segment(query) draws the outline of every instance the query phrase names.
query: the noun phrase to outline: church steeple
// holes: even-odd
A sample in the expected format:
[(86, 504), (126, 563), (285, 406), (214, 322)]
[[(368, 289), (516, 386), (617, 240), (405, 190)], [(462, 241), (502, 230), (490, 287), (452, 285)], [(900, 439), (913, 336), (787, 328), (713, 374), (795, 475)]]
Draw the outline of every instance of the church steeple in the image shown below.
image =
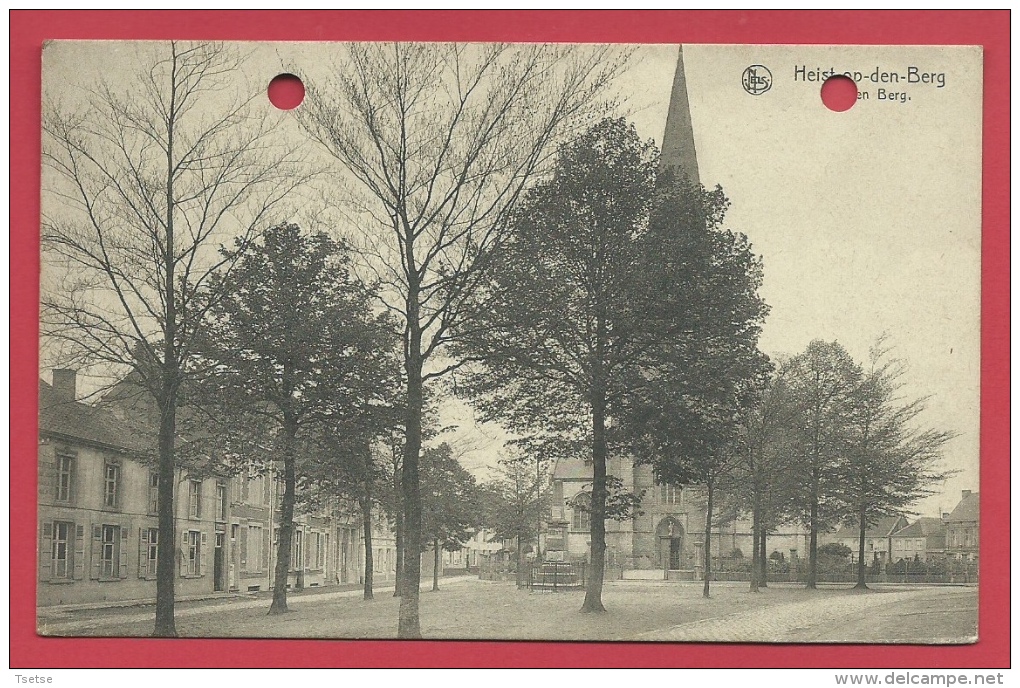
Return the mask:
[(700, 179), (684, 68), (683, 47), (680, 45), (677, 64), (662, 143), (660, 161), (660, 172), (670, 167), (675, 168), (678, 174), (685, 175), (696, 183), (700, 183)]

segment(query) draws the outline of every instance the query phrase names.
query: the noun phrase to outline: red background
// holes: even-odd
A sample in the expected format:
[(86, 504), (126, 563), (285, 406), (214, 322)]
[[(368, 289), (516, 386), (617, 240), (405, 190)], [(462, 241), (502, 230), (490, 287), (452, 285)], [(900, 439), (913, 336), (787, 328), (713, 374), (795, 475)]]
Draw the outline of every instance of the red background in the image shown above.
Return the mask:
[[(777, 667), (1009, 667), (1009, 12), (1005, 11), (911, 12), (640, 11), (415, 11), (300, 12), (212, 11), (11, 11), (10, 16), (11, 104), (11, 466), (11, 601), (10, 663), (12, 667), (277, 667), (404, 666)], [(979, 643), (969, 646), (807, 646), (650, 644), (235, 640), (81, 639), (42, 638), (35, 635), (35, 527), (37, 404), (41, 46), (44, 39), (369, 40), (634, 42), (655, 43), (915, 44), (977, 44), (985, 47), (983, 234), (981, 483), (982, 532)]]

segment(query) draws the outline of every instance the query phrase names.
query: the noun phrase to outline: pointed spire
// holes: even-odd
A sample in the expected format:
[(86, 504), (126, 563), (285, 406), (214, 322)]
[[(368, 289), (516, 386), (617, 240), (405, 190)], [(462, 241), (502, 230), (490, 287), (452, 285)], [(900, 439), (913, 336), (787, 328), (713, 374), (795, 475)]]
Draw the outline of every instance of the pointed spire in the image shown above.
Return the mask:
[(678, 59), (662, 143), (660, 161), (660, 172), (671, 167), (676, 168), (679, 174), (685, 175), (696, 183), (700, 183), (700, 178), (697, 160), (684, 68), (682, 44), (679, 49)]

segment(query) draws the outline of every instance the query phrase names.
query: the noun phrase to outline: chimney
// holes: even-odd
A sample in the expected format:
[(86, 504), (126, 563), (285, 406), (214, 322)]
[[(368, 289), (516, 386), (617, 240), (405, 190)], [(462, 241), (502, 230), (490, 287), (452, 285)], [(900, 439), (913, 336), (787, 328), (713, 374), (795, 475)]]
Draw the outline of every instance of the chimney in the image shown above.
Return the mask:
[(965, 499), (969, 497), (971, 494), (971, 490), (962, 490), (961, 493), (961, 499)]
[(76, 370), (72, 369), (54, 369), (52, 372), (52, 385), (56, 398), (61, 402), (74, 402), (76, 398)]

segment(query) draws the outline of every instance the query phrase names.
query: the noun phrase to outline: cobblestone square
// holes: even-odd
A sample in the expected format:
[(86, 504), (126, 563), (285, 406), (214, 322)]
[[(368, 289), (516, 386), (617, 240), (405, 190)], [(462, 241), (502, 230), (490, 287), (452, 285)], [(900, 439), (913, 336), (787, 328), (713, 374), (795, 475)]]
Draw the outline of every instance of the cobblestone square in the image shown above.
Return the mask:
[[(669, 642), (919, 643), (974, 643), (977, 633), (977, 590), (972, 587), (882, 586), (863, 592), (828, 586), (811, 592), (795, 585), (775, 584), (755, 595), (742, 583), (716, 583), (710, 600), (702, 598), (700, 584), (646, 581), (622, 581), (607, 583), (603, 594), (608, 613), (595, 615), (579, 614), (584, 591), (536, 592), (518, 589), (512, 584), (461, 578), (443, 580), (440, 592), (421, 591), (421, 624), (425, 639), (560, 640)], [(364, 601), (359, 590), (332, 592), (309, 591), (291, 595), (291, 614), (268, 617), (269, 598), (235, 597), (178, 604), (177, 627), (181, 637), (320, 638), (395, 638), (398, 601), (391, 589), (379, 588), (373, 601)], [(151, 606), (100, 609), (40, 609), (39, 630), (43, 635), (144, 636), (151, 634), (153, 614)]]

